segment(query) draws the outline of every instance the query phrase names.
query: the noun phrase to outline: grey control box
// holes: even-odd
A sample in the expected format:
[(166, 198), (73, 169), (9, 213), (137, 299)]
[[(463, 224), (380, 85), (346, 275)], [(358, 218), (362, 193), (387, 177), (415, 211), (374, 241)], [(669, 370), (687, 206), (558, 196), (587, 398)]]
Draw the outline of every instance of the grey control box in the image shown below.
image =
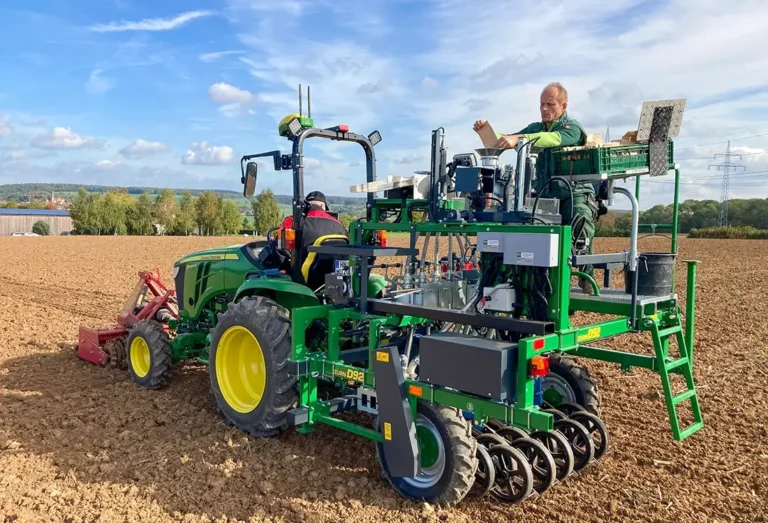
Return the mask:
[(419, 351), (419, 379), (435, 385), (453, 388), (460, 391), (502, 401), (513, 398), (515, 394), (515, 385), (514, 381), (517, 357), (517, 344), (478, 337), (462, 335), (454, 333), (440, 333), (421, 337)]
[(547, 233), (503, 233), (487, 232), (477, 234), (477, 248), (479, 252), (503, 253), (503, 263), (509, 265), (515, 265), (545, 267), (554, 267), (558, 265), (559, 251), (559, 238), (557, 234)]

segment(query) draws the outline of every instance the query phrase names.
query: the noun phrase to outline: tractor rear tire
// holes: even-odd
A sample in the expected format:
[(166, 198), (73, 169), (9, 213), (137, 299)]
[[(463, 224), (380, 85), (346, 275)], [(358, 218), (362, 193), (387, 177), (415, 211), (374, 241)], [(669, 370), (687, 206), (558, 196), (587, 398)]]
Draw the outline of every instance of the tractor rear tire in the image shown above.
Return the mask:
[[(381, 466), (383, 474), (398, 494), (413, 501), (424, 501), (440, 506), (451, 506), (460, 502), (472, 488), (479, 463), (477, 456), (478, 441), (472, 436), (471, 423), (464, 419), (460, 410), (453, 408), (419, 402), (416, 424), (423, 467), (427, 472), (412, 478), (392, 477), (387, 467), (382, 444), (377, 442), (377, 458)], [(431, 437), (433, 441), (426, 441), (426, 437)]]
[(582, 406), (587, 412), (600, 416), (601, 401), (595, 381), (590, 375), (587, 368), (577, 363), (574, 358), (558, 353), (549, 353), (550, 373), (544, 377), (543, 382), (545, 401), (547, 400), (547, 389), (552, 387), (559, 392), (560, 400), (555, 402), (549, 401), (555, 409), (560, 401), (566, 402), (576, 403)]
[(128, 367), (132, 380), (141, 386), (148, 389), (158, 389), (166, 387), (171, 378), (172, 368), (172, 352), (170, 338), (160, 323), (154, 320), (141, 320), (131, 331), (126, 342)]
[(297, 404), (297, 378), (289, 374), (288, 360), (292, 350), (290, 321), (288, 311), (272, 300), (264, 297), (247, 297), (238, 302), (229, 304), (227, 311), (219, 315), (218, 323), (213, 330), (209, 355), (209, 374), (212, 390), (219, 409), (227, 423), (255, 437), (267, 437), (274, 436), (287, 425), (287, 412)]

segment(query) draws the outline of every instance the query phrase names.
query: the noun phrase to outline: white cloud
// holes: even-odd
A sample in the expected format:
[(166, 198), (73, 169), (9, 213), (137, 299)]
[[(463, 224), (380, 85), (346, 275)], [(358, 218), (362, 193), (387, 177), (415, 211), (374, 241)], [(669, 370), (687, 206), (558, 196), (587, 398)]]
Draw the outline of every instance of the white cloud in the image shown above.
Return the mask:
[(242, 54), (246, 51), (238, 50), (227, 50), (229, 51), (224, 51), (205, 53), (199, 55), (199, 59), (204, 62), (208, 62), (208, 63), (216, 61), (223, 57), (233, 55)]
[(11, 151), (2, 158), (2, 160), (8, 162), (37, 159), (42, 159), (57, 155), (56, 153), (51, 151), (36, 151), (27, 149), (23, 149), (19, 147), (10, 147)]
[(249, 103), (254, 99), (254, 95), (248, 91), (244, 90), (223, 82), (219, 82), (211, 85), (208, 90), (211, 101), (218, 103)]
[(164, 143), (155, 141), (149, 141), (141, 139), (137, 139), (133, 143), (122, 148), (119, 152), (122, 156), (128, 159), (139, 159), (165, 152), (170, 151), (170, 146)]
[(164, 31), (178, 28), (195, 19), (214, 15), (213, 11), (205, 10), (196, 10), (182, 13), (172, 18), (147, 18), (134, 22), (113, 22), (106, 24), (100, 24), (92, 26), (91, 30), (95, 32), (143, 31)]
[(83, 137), (73, 131), (69, 128), (61, 127), (54, 127), (50, 132), (38, 135), (31, 138), (30, 143), (33, 147), (44, 149), (103, 149), (105, 145), (105, 141), (90, 137)]
[(0, 138), (7, 137), (11, 135), (13, 131), (9, 124), (2, 118), (0, 116)]
[(90, 94), (102, 94), (107, 92), (115, 86), (114, 82), (101, 76), (103, 69), (96, 69), (91, 72), (88, 80), (85, 85), (86, 91)]
[(122, 163), (118, 161), (106, 160), (101, 160), (96, 163), (96, 166), (103, 169), (111, 169), (117, 166), (122, 165)]
[(219, 108), (219, 112), (226, 117), (233, 117), (245, 114), (255, 114), (251, 107), (259, 98), (250, 92), (239, 88), (224, 82), (218, 82), (210, 86), (208, 90), (209, 97), (212, 102), (222, 104)]
[(181, 163), (189, 165), (218, 165), (231, 163), (234, 159), (234, 151), (232, 147), (226, 146), (216, 146), (210, 145), (205, 141), (197, 143), (193, 143), (188, 151), (182, 156)]

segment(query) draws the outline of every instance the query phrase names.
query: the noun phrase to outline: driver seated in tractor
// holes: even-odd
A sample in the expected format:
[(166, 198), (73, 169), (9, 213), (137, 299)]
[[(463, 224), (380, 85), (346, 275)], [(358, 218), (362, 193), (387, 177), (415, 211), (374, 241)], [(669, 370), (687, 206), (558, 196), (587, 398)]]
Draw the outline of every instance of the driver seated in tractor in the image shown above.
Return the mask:
[[(326, 257), (307, 252), (307, 247), (318, 244), (318, 241), (333, 243), (339, 243), (348, 244), (349, 236), (347, 231), (338, 219), (329, 213), (329, 208), (325, 195), (319, 191), (312, 191), (304, 198), (310, 207), (303, 220), (302, 235), (302, 244), (297, 246), (297, 251), (300, 255), (302, 262), (302, 274), (308, 286), (315, 289), (324, 283), (324, 276), (332, 270), (332, 262), (328, 271), (328, 263), (323, 263)], [(285, 229), (294, 229), (293, 216), (289, 215), (283, 221), (278, 231)]]

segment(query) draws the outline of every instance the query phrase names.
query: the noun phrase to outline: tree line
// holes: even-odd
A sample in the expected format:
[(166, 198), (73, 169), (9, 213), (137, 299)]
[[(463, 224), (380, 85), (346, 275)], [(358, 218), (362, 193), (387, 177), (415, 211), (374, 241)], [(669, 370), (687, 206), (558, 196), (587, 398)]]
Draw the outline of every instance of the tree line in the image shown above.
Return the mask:
[[(687, 200), (679, 204), (678, 223), (678, 231), (685, 234), (694, 231), (717, 229), (720, 211), (720, 203), (715, 200)], [(728, 227), (747, 230), (768, 230), (768, 199), (733, 199), (728, 201)], [(631, 225), (631, 213), (627, 212), (622, 214), (610, 212), (596, 222), (596, 236), (628, 236)], [(657, 205), (645, 211), (640, 211), (640, 224), (671, 224), (673, 216), (673, 204)]]
[(73, 234), (84, 235), (148, 235), (159, 234), (184, 236), (194, 234), (209, 236), (225, 235), (251, 231), (263, 234), (271, 226), (278, 225), (282, 219), (278, 205), (271, 190), (264, 190), (251, 202), (254, 213), (253, 223), (244, 216), (236, 201), (225, 198), (213, 191), (202, 191), (199, 196), (193, 196), (191, 191), (184, 191), (178, 201), (174, 190), (164, 189), (154, 199), (146, 192), (135, 198), (126, 191), (118, 189), (103, 193), (89, 193), (81, 187), (71, 203), (69, 211), (73, 221)]

